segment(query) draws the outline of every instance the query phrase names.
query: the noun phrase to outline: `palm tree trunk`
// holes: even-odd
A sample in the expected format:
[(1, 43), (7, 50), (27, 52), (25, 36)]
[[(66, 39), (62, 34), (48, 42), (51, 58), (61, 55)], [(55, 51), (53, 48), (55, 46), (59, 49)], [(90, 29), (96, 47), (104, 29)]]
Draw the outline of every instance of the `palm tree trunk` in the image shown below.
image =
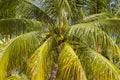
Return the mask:
[(58, 71), (58, 64), (56, 63), (54, 63), (53, 68), (51, 73), (50, 80), (56, 80), (56, 76)]
[[(58, 71), (58, 64), (57, 63), (58, 59), (57, 57), (56, 59), (53, 66), (51, 73), (50, 78), (49, 80), (56, 80), (56, 78)], [(57, 48), (58, 58), (59, 56), (59, 55), (61, 51), (61, 47), (60, 44)], [(61, 42), (60, 41), (60, 43), (61, 43)]]

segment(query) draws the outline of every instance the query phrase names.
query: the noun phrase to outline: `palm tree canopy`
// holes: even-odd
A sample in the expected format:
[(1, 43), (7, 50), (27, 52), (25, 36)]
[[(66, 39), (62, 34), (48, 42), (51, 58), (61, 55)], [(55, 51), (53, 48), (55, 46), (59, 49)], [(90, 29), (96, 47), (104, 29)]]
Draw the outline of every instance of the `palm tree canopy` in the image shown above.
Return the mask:
[[(118, 11), (112, 12), (110, 3), (112, 2), (108, 0), (99, 1), (101, 0), (87, 0), (83, 1), (77, 0), (0, 0), (0, 42), (1, 40), (0, 49), (0, 80), (13, 80), (11, 79), (18, 80), (104, 80), (120, 80), (120, 35), (120, 19), (118, 16)], [(108, 12), (111, 11), (111, 13)]]

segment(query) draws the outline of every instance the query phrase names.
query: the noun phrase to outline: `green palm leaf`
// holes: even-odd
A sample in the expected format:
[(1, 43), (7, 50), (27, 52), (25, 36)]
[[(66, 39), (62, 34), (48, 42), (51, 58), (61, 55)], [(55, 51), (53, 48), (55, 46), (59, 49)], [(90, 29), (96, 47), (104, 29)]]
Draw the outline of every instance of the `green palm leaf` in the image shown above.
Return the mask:
[[(91, 26), (89, 25), (94, 26), (95, 26), (100, 28), (105, 31), (108, 35), (118, 33), (116, 34), (120, 34), (119, 32), (120, 32), (119, 26), (120, 22), (119, 24), (120, 20), (119, 18), (107, 18), (109, 19), (104, 19), (96, 21), (85, 23), (84, 22), (83, 25), (87, 26)], [(81, 25), (82, 25), (82, 24), (81, 24)]]
[[(119, 34), (120, 31), (119, 26), (120, 23), (119, 23), (120, 19), (119, 18), (109, 18), (109, 19), (98, 20), (98, 21), (91, 22), (91, 25), (97, 26), (106, 32), (110, 34), (110, 33), (112, 34), (113, 32), (115, 32), (116, 29), (116, 33), (118, 33)], [(112, 32), (112, 33), (111, 33)]]
[(120, 39), (120, 35), (119, 37), (120, 33), (120, 27), (119, 29), (120, 22), (119, 24), (120, 20), (119, 18), (111, 18), (109, 19), (101, 20), (97, 22), (93, 22), (93, 24), (91, 25), (97, 26), (107, 33), (111, 38), (112, 40), (113, 38), (114, 42), (118, 43), (116, 44), (120, 43), (120, 42), (116, 40)]
[(44, 23), (53, 24), (53, 22), (52, 18), (51, 18), (43, 11), (41, 10), (43, 9), (41, 9), (37, 6), (28, 0), (3, 0), (5, 1), (2, 0), (0, 3), (0, 9), (1, 7), (0, 12), (0, 18), (4, 19), (5, 18), (21, 18), (34, 19), (44, 22)]
[(112, 18), (112, 16), (110, 14), (106, 13), (98, 13), (100, 14), (95, 14), (87, 16), (88, 17), (83, 18), (83, 22), (90, 22), (103, 19)]
[(48, 24), (54, 24), (53, 19), (47, 15), (44, 11), (37, 6), (31, 2), (24, 0), (20, 2), (22, 4), (20, 4), (16, 7), (17, 9), (16, 13), (18, 14), (16, 16), (21, 18), (34, 19), (35, 19)]
[(120, 70), (109, 61), (104, 57), (96, 52), (97, 51), (94, 51), (88, 48), (88, 49), (85, 48), (81, 50), (78, 50), (79, 57), (82, 65), (85, 71), (86, 75), (88, 75), (87, 78), (89, 80), (95, 80), (93, 79), (98, 80), (120, 80)]
[[(71, 25), (72, 24), (79, 22), (80, 20), (83, 16), (83, 12), (81, 8), (82, 8), (81, 5), (80, 1), (76, 0), (41, 0), (40, 4), (39, 4), (47, 14), (51, 16), (51, 18), (52, 18), (56, 20), (58, 19), (56, 18), (61, 18), (62, 17), (64, 22), (66, 21), (64, 20), (69, 21), (70, 21)], [(60, 21), (62, 21), (61, 19)]]
[[(48, 14), (54, 17), (57, 17), (57, 15), (62, 15), (61, 16), (61, 17), (65, 17), (66, 16), (62, 13), (67, 12), (68, 12), (68, 15), (70, 11), (71, 13), (71, 8), (68, 0), (41, 0), (41, 8), (44, 8), (47, 13)], [(72, 1), (74, 0), (70, 0)], [(60, 17), (60, 16), (59, 16), (59, 17)]]
[(19, 77), (21, 76), (15, 75), (8, 77), (7, 80), (23, 80)]
[(99, 53), (100, 53), (107, 57), (114, 63), (115, 63), (117, 66), (120, 60), (120, 50), (119, 48), (107, 34), (103, 31), (97, 27), (92, 26), (88, 24), (79, 24), (77, 25), (71, 26), (70, 30), (69, 31), (67, 36), (68, 42), (72, 43), (70, 44), (74, 44), (78, 43), (77, 44), (81, 46), (79, 47), (89, 47), (93, 49)]
[(59, 74), (58, 72), (60, 80), (73, 80), (71, 79), (76, 80), (88, 80), (86, 78), (86, 74), (85, 76), (83, 69), (79, 60), (78, 57), (74, 51), (70, 46), (70, 45), (65, 43), (63, 50), (62, 50), (58, 59), (58, 60)]
[(34, 20), (33, 22), (33, 20), (25, 19), (20, 19), (11, 18), (7, 19), (1, 19), (0, 22), (0, 33), (3, 35), (13, 35), (11, 34), (15, 35), (19, 35), (24, 33), (28, 31), (33, 31), (38, 30), (43, 31), (44, 29), (45, 28), (41, 26), (43, 26), (42, 23)]
[(54, 54), (55, 56), (54, 49), (56, 44), (54, 39), (52, 38), (47, 39), (40, 47), (39, 47), (28, 61), (28, 72), (30, 75), (31, 80), (47, 80), (51, 77), (50, 76), (49, 77), (50, 73), (54, 60)]
[(119, 24), (120, 20), (119, 18), (107, 18), (109, 19), (104, 19), (96, 21), (85, 23), (80, 24), (82, 27), (82, 25), (85, 26), (89, 27), (90, 26), (94, 26), (99, 28), (103, 30), (103, 31), (107, 33), (107, 34), (115, 43), (120, 44), (120, 39), (119, 41), (120, 37), (119, 34), (120, 36), (120, 27), (119, 29), (120, 22)]
[(19, 74), (13, 74), (6, 79), (8, 80), (29, 80), (25, 74), (17, 75)]
[(12, 71), (16, 71), (16, 69), (19, 73), (20, 72), (24, 69), (25, 66), (24, 66), (26, 62), (28, 59), (36, 49), (37, 48), (41, 45), (42, 41), (45, 39), (45, 35), (43, 34), (38, 33), (40, 32), (30, 32), (32, 33), (28, 33), (20, 36), (16, 38), (11, 40), (13, 42), (8, 43), (10, 44), (6, 46), (5, 49), (3, 48), (4, 49), (0, 54), (2, 54), (0, 58), (0, 67), (1, 65), (0, 72), (0, 80), (4, 80), (5, 78), (5, 76), (10, 76), (8, 75), (12, 74)]
[(23, 0), (1, 0), (0, 3), (0, 19), (7, 18), (15, 18), (16, 16), (16, 8), (15, 10), (16, 7), (19, 3), (20, 2)]

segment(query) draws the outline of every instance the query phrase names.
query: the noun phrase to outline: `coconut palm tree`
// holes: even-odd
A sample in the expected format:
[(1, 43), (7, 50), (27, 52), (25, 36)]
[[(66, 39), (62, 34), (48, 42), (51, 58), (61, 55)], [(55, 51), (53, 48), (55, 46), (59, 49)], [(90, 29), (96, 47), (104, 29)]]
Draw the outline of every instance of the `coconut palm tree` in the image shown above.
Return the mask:
[[(0, 46), (0, 80), (13, 80), (11, 79), (18, 80), (120, 80), (120, 36), (120, 19), (110, 15), (110, 14), (106, 13), (94, 14), (89, 16), (85, 16), (84, 13), (77, 2), (79, 0), (0, 0), (0, 6), (3, 6), (0, 12), (1, 16), (0, 21), (0, 33), (2, 37), (7, 36), (5, 41)], [(9, 8), (16, 11), (15, 12), (11, 11), (16, 15), (10, 14)], [(6, 8), (4, 4), (7, 4), (8, 10)]]

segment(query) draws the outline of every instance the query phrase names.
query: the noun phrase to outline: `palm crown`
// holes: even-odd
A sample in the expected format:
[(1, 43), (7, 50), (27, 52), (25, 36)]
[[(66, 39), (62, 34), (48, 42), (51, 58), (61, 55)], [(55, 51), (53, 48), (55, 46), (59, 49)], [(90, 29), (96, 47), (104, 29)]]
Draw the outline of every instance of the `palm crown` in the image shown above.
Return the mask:
[[(120, 80), (120, 36), (120, 19), (116, 17), (118, 13), (114, 17), (107, 13), (98, 13), (103, 10), (97, 6), (96, 10), (98, 14), (91, 15), (89, 16), (85, 16), (89, 13), (85, 13), (83, 9), (79, 4), (82, 3), (78, 0), (39, 0), (35, 2), (34, 0), (0, 0), (0, 9), (1, 7), (0, 14), (0, 40), (3, 42), (0, 46), (0, 80), (13, 80), (11, 79), (20, 80)], [(102, 1), (104, 2), (98, 2), (106, 4), (107, 0)]]

